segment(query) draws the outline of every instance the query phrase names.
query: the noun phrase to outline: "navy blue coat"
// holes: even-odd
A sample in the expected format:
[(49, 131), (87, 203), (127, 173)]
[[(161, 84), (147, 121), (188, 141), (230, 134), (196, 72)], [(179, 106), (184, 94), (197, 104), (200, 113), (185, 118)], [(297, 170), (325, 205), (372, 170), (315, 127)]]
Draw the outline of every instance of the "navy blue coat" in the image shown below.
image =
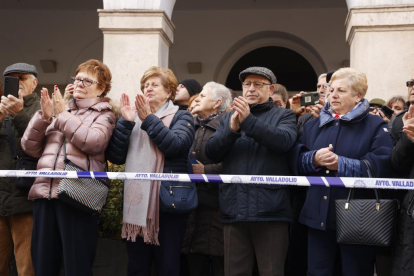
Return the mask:
[[(392, 173), (390, 157), (393, 147), (386, 122), (381, 117), (369, 114), (369, 103), (365, 98), (362, 103), (341, 119), (335, 120), (328, 111), (330, 106), (328, 102), (322, 110), (318, 119), (312, 120), (305, 124), (303, 134), (298, 143), (292, 151), (293, 160), (296, 173), (309, 176), (350, 177), (368, 177), (368, 169), (363, 160), (368, 161), (372, 168), (372, 177), (390, 177)], [(335, 199), (345, 199), (348, 195), (349, 189), (339, 187), (331, 188), (323, 186), (313, 186), (308, 189), (306, 200), (298, 221), (310, 227), (321, 230), (336, 230), (335, 205)], [(333, 152), (338, 155), (338, 171), (330, 171), (326, 167), (314, 169), (313, 164), (313, 154), (318, 150), (329, 146), (333, 145)], [(354, 198), (374, 198), (374, 191), (370, 189), (359, 189), (355, 191)]]
[[(240, 125), (241, 133), (234, 132), (229, 128), (230, 119), (234, 111), (223, 116), (217, 130), (207, 143), (206, 148), (206, 155), (217, 163), (222, 162), (222, 174), (256, 175), (291, 175), (287, 157), (288, 152), (295, 143), (297, 134), (295, 114), (290, 110), (282, 108), (276, 108), (271, 101), (251, 107), (250, 114)], [(230, 223), (242, 221), (290, 221), (291, 215), (291, 210), (288, 187), (277, 185), (267, 185), (219, 184), (219, 197), (220, 209), (223, 223)]]
[[(189, 112), (180, 110), (175, 114), (168, 129), (159, 118), (151, 114), (142, 122), (141, 129), (147, 132), (152, 141), (156, 144), (165, 157), (163, 173), (188, 173), (188, 167), (187, 162), (188, 158), (188, 154), (194, 140), (194, 127), (193, 118)], [(129, 143), (130, 135), (136, 123), (128, 121), (121, 117), (117, 122), (116, 127), (114, 131), (110, 142), (106, 151), (106, 157), (111, 163), (118, 164), (124, 164), (126, 159)]]

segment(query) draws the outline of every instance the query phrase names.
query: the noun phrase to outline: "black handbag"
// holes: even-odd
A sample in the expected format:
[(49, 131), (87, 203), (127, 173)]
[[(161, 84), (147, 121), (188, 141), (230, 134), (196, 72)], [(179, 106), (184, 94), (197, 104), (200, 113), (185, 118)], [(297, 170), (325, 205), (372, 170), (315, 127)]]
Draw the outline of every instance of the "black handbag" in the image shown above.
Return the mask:
[[(58, 199), (72, 206), (89, 214), (95, 214), (100, 212), (106, 201), (110, 186), (109, 181), (103, 179), (87, 178), (64, 178), (60, 180), (57, 190)], [(66, 155), (66, 138), (64, 137), (63, 147), (64, 149), (64, 162), (65, 164), (64, 171), (86, 171), (69, 160)], [(87, 154), (88, 172), (90, 169), (89, 157)]]
[[(336, 214), (337, 238), (337, 243), (342, 244), (367, 245), (384, 246), (391, 246), (394, 241), (396, 226), (398, 211), (398, 200), (390, 199), (380, 199), (378, 190), (374, 189), (376, 199), (353, 199), (354, 189), (350, 189), (347, 200), (335, 200)], [(371, 169), (368, 161), (362, 160), (367, 164), (369, 177), (371, 177)]]
[[(15, 142), (12, 130), (9, 119), (9, 115), (4, 120), (7, 131), (9, 145), (11, 154), (16, 165), (16, 170), (37, 170), (37, 164), (39, 159), (28, 156), (19, 157), (16, 152)], [(35, 177), (16, 177), (15, 182), (15, 187), (21, 190), (29, 190), (32, 186), (35, 180)]]

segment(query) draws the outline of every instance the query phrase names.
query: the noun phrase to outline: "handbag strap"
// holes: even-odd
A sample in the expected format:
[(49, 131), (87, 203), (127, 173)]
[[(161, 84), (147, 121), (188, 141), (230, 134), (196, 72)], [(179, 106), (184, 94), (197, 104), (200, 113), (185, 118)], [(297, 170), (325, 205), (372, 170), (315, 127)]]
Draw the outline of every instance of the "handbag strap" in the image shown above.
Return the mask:
[[(354, 196), (354, 188), (351, 188), (348, 195), (347, 200), (345, 204), (345, 210), (347, 210), (349, 209), (350, 201)], [(376, 189), (374, 189), (376, 200), (376, 210), (379, 211), (380, 209), (380, 198), (379, 191)], [(367, 167), (367, 171), (369, 178), (372, 178), (372, 168), (368, 160), (362, 159), (362, 160), (365, 164)]]
[(12, 129), (10, 123), (10, 115), (8, 115), (5, 119), (4, 121), (6, 126), (8, 139), (8, 143), (10, 148), (10, 151), (14, 161), (17, 161), (18, 159), (17, 153), (16, 152), (15, 141), (13, 136)]
[[(63, 139), (63, 147), (64, 159), (66, 163), (70, 161), (67, 159), (66, 148), (66, 138), (64, 134)], [(89, 154), (86, 154), (87, 160), (87, 171), (90, 171), (90, 165)]]

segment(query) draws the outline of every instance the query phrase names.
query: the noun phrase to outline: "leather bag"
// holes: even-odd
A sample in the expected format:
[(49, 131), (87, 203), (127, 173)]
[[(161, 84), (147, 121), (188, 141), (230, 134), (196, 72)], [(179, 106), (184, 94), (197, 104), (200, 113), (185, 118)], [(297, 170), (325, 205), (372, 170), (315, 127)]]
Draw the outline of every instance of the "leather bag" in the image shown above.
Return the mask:
[[(110, 186), (107, 180), (91, 178), (80, 178), (72, 179), (64, 178), (60, 180), (57, 190), (57, 195), (60, 200), (78, 209), (90, 214), (95, 214), (100, 212), (106, 201)], [(63, 146), (64, 150), (64, 160), (65, 164), (64, 169), (66, 171), (86, 171), (69, 160), (66, 155), (66, 144), (65, 142), (66, 138), (64, 138)], [(89, 157), (87, 154), (88, 167), (88, 171), (90, 170)]]
[[(380, 199), (378, 190), (374, 189), (375, 195), (375, 199), (353, 199), (354, 189), (350, 189), (347, 200), (335, 200), (337, 233), (337, 243), (342, 244), (367, 245), (384, 246), (391, 246), (394, 242), (399, 203), (398, 200), (388, 199)], [(368, 168), (368, 173), (371, 178), (371, 170), (369, 162), (364, 160)]]
[[(10, 122), (9, 116), (4, 120), (7, 131), (9, 145), (11, 154), (16, 165), (16, 170), (37, 170), (37, 164), (39, 159), (33, 157), (27, 156), (23, 156), (19, 157), (16, 152), (15, 142)], [(15, 182), (15, 188), (22, 190), (30, 190), (35, 181), (35, 177), (16, 177)]]

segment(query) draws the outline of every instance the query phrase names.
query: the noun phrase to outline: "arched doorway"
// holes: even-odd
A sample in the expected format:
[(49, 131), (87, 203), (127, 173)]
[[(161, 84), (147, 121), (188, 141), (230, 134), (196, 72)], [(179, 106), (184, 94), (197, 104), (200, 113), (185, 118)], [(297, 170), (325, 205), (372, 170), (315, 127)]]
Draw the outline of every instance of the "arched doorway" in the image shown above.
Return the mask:
[(288, 91), (296, 92), (297, 91), (316, 91), (317, 75), (311, 64), (300, 54), (288, 48), (276, 46), (268, 46), (266, 47), (262, 47), (249, 52), (243, 56), (234, 64), (229, 73), (226, 80), (226, 86), (236, 91), (241, 91), (241, 86), (240, 81), (238, 76), (241, 71), (252, 66), (260, 66), (268, 68), (273, 71), (277, 78), (277, 83), (284, 85)]

